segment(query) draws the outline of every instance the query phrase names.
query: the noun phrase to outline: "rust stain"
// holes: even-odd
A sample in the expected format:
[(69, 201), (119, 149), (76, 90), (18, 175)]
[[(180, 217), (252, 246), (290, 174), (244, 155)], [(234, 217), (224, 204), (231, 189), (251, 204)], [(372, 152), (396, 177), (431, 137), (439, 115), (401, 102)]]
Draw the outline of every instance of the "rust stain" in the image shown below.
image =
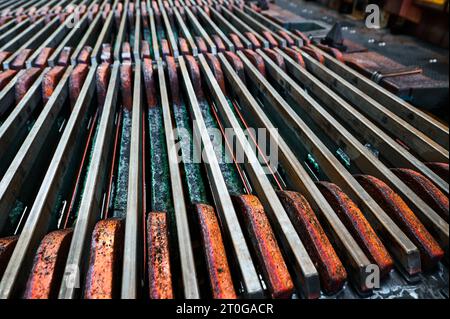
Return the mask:
[(171, 95), (172, 101), (174, 105), (180, 105), (181, 101), (180, 99), (179, 86), (177, 70), (177, 66), (176, 65), (175, 60), (172, 56), (168, 56), (167, 58), (166, 56), (166, 62), (168, 74), (170, 85)]
[(16, 57), (13, 61), (11, 65), (11, 69), (18, 70), (22, 69), (25, 67), (25, 63), (26, 61), (30, 56), (33, 52), (33, 50), (29, 49), (23, 49)]
[(33, 68), (28, 69), (20, 76), (15, 84), (15, 97), (16, 103), (19, 103), (23, 98), (26, 94), (30, 88), (37, 79), (42, 70), (42, 69), (33, 67)]
[(286, 70), (284, 60), (282, 56), (277, 52), (271, 49), (266, 49), (263, 49), (264, 53), (280, 67), (281, 69), (285, 71)]
[(371, 261), (378, 265), (380, 272), (382, 278), (386, 277), (393, 268), (394, 264), (393, 260), (385, 247), (369, 223), (355, 203), (335, 184), (327, 182), (318, 182), (317, 184), (319, 189), (336, 213), (340, 219), (353, 236), (357, 242), (363, 249)]
[(17, 71), (15, 70), (10, 69), (2, 72), (0, 72), (0, 90), (2, 90), (10, 81), (17, 73)]
[(77, 58), (77, 62), (80, 63), (86, 64), (90, 64), (90, 57), (93, 49), (89, 46), (84, 46), (79, 54)]
[(246, 49), (243, 51), (246, 56), (251, 62), (259, 71), (264, 77), (266, 76), (265, 67), (264, 61), (261, 56), (252, 50), (248, 49)]
[(132, 109), (133, 98), (132, 95), (132, 65), (130, 61), (125, 61), (127, 62), (122, 63), (120, 67), (120, 84), (122, 100), (122, 106), (131, 111)]
[(47, 63), (50, 56), (53, 53), (54, 49), (50, 47), (46, 47), (42, 49), (40, 53), (37, 57), (34, 63), (35, 66), (38, 67), (43, 68), (47, 66)]
[(62, 230), (56, 230), (46, 235), (42, 240), (34, 258), (33, 265), (26, 287), (23, 298), (28, 299), (45, 299), (56, 298), (60, 287), (61, 281), (63, 277), (65, 264), (69, 250), (73, 231), (72, 229), (66, 229)]
[(288, 55), (298, 64), (302, 67), (305, 68), (305, 64), (302, 56), (299, 52), (294, 50), (295, 49), (290, 48), (286, 48), (285, 47), (284, 52)]
[(343, 286), (347, 279), (347, 273), (312, 209), (306, 199), (300, 193), (289, 191), (277, 191), (279, 197), (284, 207), (288, 213), (307, 251), (318, 270), (322, 288), (326, 293), (331, 294), (338, 292)]
[(110, 74), (110, 64), (106, 62), (102, 62), (98, 67), (96, 71), (96, 79), (97, 99), (99, 107), (103, 107), (106, 97), (109, 82)]
[(194, 208), (199, 219), (203, 242), (204, 251), (206, 258), (213, 298), (218, 299), (235, 299), (236, 297), (231, 275), (229, 268), (225, 249), (218, 221), (213, 207), (205, 204), (195, 204)]
[(10, 237), (6, 237), (0, 238), (0, 279), (1, 279), (8, 264), (10, 258), (13, 252), (18, 240), (18, 236), (8, 236)]
[(84, 299), (111, 299), (116, 297), (119, 292), (119, 281), (123, 250), (124, 224), (124, 220), (116, 218), (109, 218), (111, 219), (102, 220), (97, 223), (94, 229), (92, 236), (89, 265), (86, 279), (84, 295)]
[(49, 99), (53, 93), (61, 78), (65, 70), (65, 67), (59, 66), (55, 66), (46, 72), (43, 77), (42, 86), (42, 95), (44, 104), (48, 102)]
[(181, 55), (188, 55), (190, 54), (189, 47), (187, 41), (183, 37), (179, 37), (178, 39), (179, 43), (179, 48)]
[(233, 33), (231, 33), (228, 35), (230, 39), (233, 43), (236, 51), (243, 50), (244, 48), (244, 47), (243, 43), (242, 43), (240, 38), (235, 34)]
[(410, 169), (400, 168), (390, 169), (411, 189), (434, 210), (443, 218), (448, 221), (449, 217), (449, 201), (448, 197), (441, 192), (431, 181), (421, 174), (415, 171)]
[(173, 299), (173, 294), (169, 249), (169, 243), (168, 232), (167, 217), (165, 212), (150, 212), (147, 218), (147, 245), (149, 288), (149, 295), (151, 299)]
[(271, 48), (277, 47), (278, 45), (278, 43), (273, 36), (272, 33), (266, 30), (261, 32), (263, 33), (262, 34), (266, 39), (269, 43)]
[(71, 108), (73, 108), (80, 93), (83, 85), (88, 73), (89, 67), (87, 64), (78, 64), (73, 70), (70, 76), (69, 81), (69, 92)]
[(254, 50), (255, 50), (262, 47), (259, 41), (255, 35), (251, 32), (244, 32), (244, 34), (247, 38), (252, 44)]
[(150, 59), (144, 59), (143, 64), (143, 70), (145, 90), (146, 91), (147, 105), (150, 109), (157, 106), (157, 96), (156, 89), (154, 81), (154, 76), (152, 60)]
[(73, 49), (70, 47), (64, 47), (59, 56), (57, 63), (57, 65), (62, 66), (68, 66), (70, 62), (70, 58)]
[(225, 81), (220, 63), (217, 57), (212, 54), (208, 53), (206, 56), (207, 61), (222, 91), (222, 92), (226, 93), (225, 85)]
[(255, 251), (267, 285), (272, 298), (291, 298), (294, 288), (294, 286), (272, 228), (261, 203), (257, 197), (253, 195), (232, 196), (235, 204), (243, 215), (246, 227), (252, 244)]
[(444, 254), (442, 249), (420, 221), (402, 199), (401, 197), (382, 181), (370, 175), (355, 175), (355, 177), (363, 187), (377, 202), (383, 209), (397, 224), (414, 243), (418, 248), (421, 254), (422, 268), (427, 269), (434, 267), (442, 258)]

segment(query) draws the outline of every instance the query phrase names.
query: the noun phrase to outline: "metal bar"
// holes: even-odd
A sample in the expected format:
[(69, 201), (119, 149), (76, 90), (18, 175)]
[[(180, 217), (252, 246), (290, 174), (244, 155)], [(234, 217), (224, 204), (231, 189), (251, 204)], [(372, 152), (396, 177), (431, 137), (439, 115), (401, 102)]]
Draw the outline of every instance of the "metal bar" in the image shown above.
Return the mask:
[(205, 12), (200, 6), (197, 9), (202, 20), (206, 22), (209, 26), (223, 41), (226, 45), (229, 51), (235, 52), (235, 50), (234, 45), (222, 31), (213, 21)]
[(210, 11), (212, 15), (220, 27), (229, 32), (227, 33), (232, 33), (236, 34), (245, 46), (246, 48), (250, 49), (252, 48), (252, 44), (237, 28), (226, 19), (217, 11), (214, 8), (210, 7)]
[(164, 6), (162, 2), (163, 1), (158, 0), (160, 9), (163, 19), (166, 31), (166, 34), (169, 40), (170, 45), (172, 50), (172, 54), (176, 59), (179, 55), (179, 53), (177, 41), (175, 39), (173, 30), (168, 17)]
[(179, 170), (178, 157), (175, 144), (174, 127), (170, 110), (164, 70), (162, 61), (158, 59), (157, 65), (159, 85), (163, 115), (164, 127), (167, 147), (170, 176), (176, 223), (177, 227), (177, 234), (181, 267), (184, 297), (187, 299), (197, 299), (200, 297), (196, 271), (187, 215), (187, 211), (185, 202), (181, 175)]
[[(184, 58), (180, 57), (178, 61), (183, 79), (183, 83), (188, 96), (190, 108), (194, 125), (194, 132), (198, 132), (201, 135), (194, 134), (194, 143), (204, 146), (205, 161), (209, 182), (218, 213), (223, 226), (232, 242), (233, 252), (238, 262), (245, 292), (248, 297), (262, 297), (262, 290), (256, 270), (254, 265), (241, 228), (229, 193), (217, 159), (216, 154), (206, 127), (198, 101), (185, 64)], [(199, 54), (199, 60), (203, 68), (207, 67), (207, 63), (202, 54)], [(206, 79), (210, 80), (211, 74), (207, 74)]]
[(173, 11), (177, 22), (182, 33), (184, 38), (188, 41), (190, 48), (191, 46), (191, 51), (193, 56), (197, 56), (198, 54), (198, 49), (196, 44), (190, 32), (188, 27), (187, 27), (180, 14), (177, 7), (173, 7)]
[(188, 6), (185, 6), (184, 8), (187, 15), (195, 32), (199, 35), (207, 42), (209, 49), (212, 54), (217, 54), (217, 50), (216, 46), (205, 30), (201, 25), (197, 19)]
[(369, 195), (346, 169), (295, 112), (251, 63), (246, 57), (243, 52), (237, 52), (238, 56), (242, 59), (247, 73), (257, 86), (259, 90), (263, 91), (266, 97), (274, 108), (269, 111), (271, 117), (276, 110), (289, 125), (280, 128), (282, 132), (287, 140), (291, 139), (295, 137), (297, 142), (300, 140), (307, 149), (317, 160), (320, 166), (332, 181), (340, 186), (370, 218), (371, 222), (379, 229), (382, 230), (382, 236), (390, 245), (391, 251), (408, 273), (416, 273), (420, 268), (420, 255), (416, 247), (392, 220)]
[(76, 144), (77, 138), (82, 122), (86, 120), (88, 112), (86, 112), (94, 94), (96, 66), (92, 66), (89, 72), (65, 129), (56, 149), (51, 162), (29, 214), (21, 235), (0, 283), (0, 299), (10, 298), (14, 296), (19, 288), (24, 286), (26, 278), (30, 269), (34, 254), (41, 240), (47, 232), (49, 223), (51, 216), (51, 209), (57, 198), (58, 190), (60, 187)]

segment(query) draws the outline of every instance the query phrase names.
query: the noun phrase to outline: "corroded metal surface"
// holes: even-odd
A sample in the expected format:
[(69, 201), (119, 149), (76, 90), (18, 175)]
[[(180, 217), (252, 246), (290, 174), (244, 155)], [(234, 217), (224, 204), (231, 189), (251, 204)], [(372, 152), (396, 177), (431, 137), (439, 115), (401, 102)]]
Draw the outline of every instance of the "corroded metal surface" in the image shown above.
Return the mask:
[(370, 224), (363, 214), (357, 206), (337, 185), (326, 182), (319, 182), (318, 186), (323, 195), (334, 209), (347, 228), (352, 233), (354, 237), (372, 261), (378, 265), (382, 277), (387, 276), (394, 266), (394, 261)]
[(51, 232), (45, 236), (42, 240), (34, 258), (33, 266), (31, 271), (23, 297), (26, 299), (44, 299), (55, 298), (57, 295), (60, 283), (63, 276), (64, 266), (68, 252), (71, 238), (74, 230), (70, 229), (58, 230)]
[(256, 196), (250, 195), (242, 195), (240, 196), (234, 196), (233, 199), (242, 214), (246, 224), (246, 228), (250, 235), (251, 240), (262, 270), (272, 298), (290, 298), (294, 289), (293, 283), (280, 249), (271, 226), (262, 205)]
[(170, 261), (170, 257), (167, 216), (167, 213), (163, 212), (149, 212), (147, 219), (147, 239), (148, 261), (149, 293), (150, 299), (172, 299), (174, 296), (172, 285), (172, 279)]
[(110, 299), (118, 296), (120, 282), (118, 279), (120, 275), (121, 261), (121, 257), (123, 253), (123, 244), (124, 222), (120, 219), (113, 218), (99, 221), (96, 225), (93, 232), (91, 242), (89, 264), (85, 283), (84, 298), (89, 299)]
[(202, 235), (203, 247), (207, 262), (207, 266), (209, 274), (210, 283), (213, 297), (217, 299), (236, 299), (236, 294), (234, 289), (230, 271), (228, 264), (227, 257), (218, 221), (213, 207), (203, 204), (195, 204), (195, 210), (198, 217)]
[(411, 239), (415, 243), (419, 249), (421, 254), (422, 267), (425, 269), (429, 269), (435, 266), (444, 257), (444, 252), (435, 240), (402, 199), (383, 182), (375, 177), (366, 175), (357, 175), (356, 178), (359, 181), (366, 191), (379, 202), (380, 206), (396, 221), (400, 227)]
[(325, 292), (332, 294), (340, 290), (347, 280), (347, 273), (312, 209), (304, 197), (298, 193), (289, 191), (279, 191), (278, 194), (296, 229), (315, 265), (318, 269), (321, 280), (321, 285)]

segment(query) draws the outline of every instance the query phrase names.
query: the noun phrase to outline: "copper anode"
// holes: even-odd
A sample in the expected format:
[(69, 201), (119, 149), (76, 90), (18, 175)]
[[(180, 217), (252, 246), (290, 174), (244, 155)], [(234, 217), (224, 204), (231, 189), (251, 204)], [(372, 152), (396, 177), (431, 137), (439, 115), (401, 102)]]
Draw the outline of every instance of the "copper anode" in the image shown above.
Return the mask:
[(213, 298), (218, 299), (235, 299), (236, 296), (230, 271), (219, 225), (214, 209), (212, 206), (204, 204), (195, 204), (194, 209), (198, 217), (202, 236), (203, 248), (205, 254)]
[(65, 68), (61, 66), (55, 66), (46, 72), (43, 77), (42, 86), (42, 92), (43, 102), (46, 103), (49, 99), (53, 93), (61, 78), (65, 70)]
[(423, 269), (429, 269), (435, 266), (444, 256), (444, 252), (435, 240), (400, 196), (382, 181), (370, 175), (355, 175), (355, 177), (363, 187), (377, 202), (380, 206), (397, 224), (413, 242), (420, 251), (422, 266)]
[(277, 191), (278, 195), (294, 226), (319, 273), (321, 286), (326, 293), (332, 294), (338, 292), (343, 286), (347, 279), (347, 273), (323, 229), (314, 212), (305, 198), (300, 193), (289, 191)]
[(10, 259), (18, 240), (18, 236), (10, 236), (6, 237), (0, 238), (0, 278), (2, 277)]
[(253, 195), (241, 195), (231, 197), (239, 212), (241, 213), (254, 250), (257, 256), (259, 264), (263, 272), (265, 281), (268, 286), (268, 289), (272, 298), (291, 298), (294, 289), (294, 285), (272, 228), (261, 203), (257, 197)]
[(26, 299), (45, 299), (56, 298), (60, 287), (64, 271), (65, 262), (68, 254), (73, 231), (70, 227), (69, 229), (58, 230), (51, 232), (45, 236), (42, 240), (34, 258), (32, 270), (31, 270), (23, 297)]
[(335, 184), (327, 182), (318, 182), (317, 185), (319, 189), (345, 226), (353, 236), (354, 238), (364, 251), (370, 260), (376, 264), (380, 270), (380, 274), (382, 278), (386, 277), (393, 268), (394, 264), (393, 260), (389, 253), (372, 227), (355, 203)]

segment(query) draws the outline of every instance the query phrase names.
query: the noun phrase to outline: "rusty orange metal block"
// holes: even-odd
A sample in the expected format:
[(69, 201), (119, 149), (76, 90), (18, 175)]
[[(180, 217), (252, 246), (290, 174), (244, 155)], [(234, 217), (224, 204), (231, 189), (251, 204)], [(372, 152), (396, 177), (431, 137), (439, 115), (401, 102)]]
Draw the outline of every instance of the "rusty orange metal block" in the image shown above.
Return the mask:
[(73, 70), (70, 76), (69, 81), (69, 94), (71, 107), (73, 108), (80, 93), (83, 85), (88, 73), (89, 67), (87, 64), (78, 64)]
[(122, 61), (132, 61), (132, 51), (131, 46), (129, 42), (124, 42), (122, 46), (121, 55)]
[(98, 104), (101, 108), (105, 102), (109, 81), (111, 69), (110, 71), (110, 64), (106, 62), (104, 62), (99, 65), (96, 71), (96, 82), (97, 98)]
[(225, 94), (226, 90), (225, 85), (225, 81), (221, 66), (219, 61), (217, 57), (210, 53), (206, 54), (206, 59), (218, 83), (223, 93), (224, 92)]
[(180, 105), (181, 101), (180, 99), (179, 86), (177, 70), (177, 68), (175, 60), (172, 56), (168, 56), (167, 58), (166, 56), (166, 62), (168, 74), (168, 76), (170, 84), (171, 95), (172, 103), (175, 105)]
[(231, 65), (236, 73), (237, 73), (241, 80), (245, 83), (245, 75), (244, 66), (242, 61), (235, 53), (228, 51), (225, 52), (225, 57), (226, 57), (228, 61)]
[(385, 247), (369, 223), (355, 203), (335, 184), (327, 182), (318, 182), (317, 185), (319, 189), (336, 213), (340, 219), (353, 236), (357, 242), (362, 248), (370, 260), (379, 266), (381, 278), (386, 277), (393, 268), (394, 264), (393, 260)]
[(293, 32), (302, 39), (304, 47), (305, 46), (307, 46), (311, 44), (311, 40), (302, 32), (298, 30), (294, 30)]
[(442, 179), (448, 182), (449, 180), (449, 164), (447, 163), (431, 162), (429, 162), (424, 164), (428, 167), (436, 174)]
[(232, 198), (239, 211), (243, 214), (243, 219), (253, 247), (256, 253), (257, 258), (270, 294), (272, 298), (290, 298), (294, 289), (293, 283), (282, 254), (277, 242), (272, 228), (261, 203), (257, 197), (253, 195), (241, 195), (232, 197)]
[(347, 273), (312, 209), (306, 199), (300, 193), (289, 191), (277, 191), (278, 195), (285, 209), (289, 215), (305, 247), (318, 270), (322, 288), (325, 292), (330, 294), (338, 292), (343, 286), (347, 279)]
[(167, 214), (164, 212), (150, 212), (147, 218), (147, 244), (149, 291), (149, 295), (151, 299), (171, 299), (174, 297), (172, 285), (172, 279), (170, 261), (170, 255), (168, 231), (167, 218)]
[(192, 84), (193, 87), (199, 100), (203, 100), (205, 97), (204, 98), (204, 93), (202, 87), (200, 71), (198, 64), (196, 60), (193, 56), (189, 55), (184, 57), (187, 63), (187, 67), (189, 71)]
[(72, 53), (72, 48), (70, 47), (64, 47), (59, 56), (58, 60), (57, 65), (62, 66), (68, 66), (70, 63), (70, 57)]
[(26, 94), (38, 77), (42, 70), (42, 69), (33, 67), (33, 68), (28, 69), (20, 76), (15, 84), (15, 95), (16, 103), (19, 103)]
[(133, 99), (132, 94), (132, 66), (131, 62), (127, 61), (123, 63), (122, 63), (120, 67), (120, 84), (122, 100), (122, 106), (131, 111), (132, 107), (132, 103)]
[(181, 37), (178, 38), (180, 54), (183, 55), (188, 55), (190, 54), (189, 49), (188, 43), (187, 43), (186, 39), (185, 39)]
[(253, 65), (255, 65), (259, 71), (264, 77), (266, 76), (265, 67), (264, 61), (261, 56), (252, 50), (248, 49), (246, 49), (243, 51), (247, 58), (251, 61)]
[(54, 231), (46, 235), (42, 240), (34, 258), (33, 265), (26, 287), (23, 297), (26, 299), (48, 299), (57, 297), (58, 293), (64, 273), (64, 268), (70, 246), (73, 230), (71, 229), (63, 229)]
[(93, 49), (89, 46), (85, 46), (81, 51), (78, 56), (77, 58), (77, 62), (80, 63), (89, 64), (90, 62), (90, 57)]
[(307, 46), (300, 47), (300, 50), (303, 51), (309, 55), (320, 63), (323, 64), (325, 60), (323, 55), (317, 50), (311, 47)]
[(325, 45), (321, 44), (317, 44), (317, 47), (321, 49), (335, 58), (340, 61), (344, 63), (345, 61), (342, 52), (335, 48)]
[(398, 225), (413, 242), (419, 250), (421, 255), (422, 268), (427, 269), (434, 267), (444, 256), (444, 252), (435, 240), (415, 215), (398, 194), (397, 194), (388, 186), (382, 181), (370, 175), (355, 175), (355, 177), (367, 192), (377, 201), (380, 206)]
[(252, 32), (244, 32), (244, 34), (247, 38), (252, 44), (254, 50), (255, 50), (262, 47), (259, 41), (256, 37)]
[(284, 52), (288, 55), (296, 62), (301, 66), (302, 66), (304, 69), (305, 65), (302, 55), (297, 51), (291, 48), (286, 48), (285, 47)]
[(104, 62), (112, 64), (113, 63), (112, 52), (112, 48), (110, 44), (108, 43), (104, 43), (103, 45), (102, 43), (102, 48), (100, 58), (101, 61)]
[(236, 296), (230, 271), (219, 225), (214, 209), (212, 206), (204, 204), (196, 204), (194, 208), (199, 219), (202, 236), (203, 247), (206, 258), (213, 298), (218, 299), (235, 299)]
[(434, 210), (443, 218), (448, 221), (449, 217), (449, 201), (448, 197), (441, 192), (431, 181), (421, 174), (413, 170), (409, 169), (399, 168), (391, 169), (400, 179)]
[(0, 238), (0, 281), (8, 264), (10, 258), (13, 252), (18, 240), (18, 236), (10, 236), (8, 237)]
[(166, 39), (162, 39), (160, 42), (161, 48), (161, 53), (163, 60), (166, 57), (171, 55), (171, 51), (170, 48), (169, 43)]
[(55, 66), (45, 73), (43, 77), (42, 86), (42, 95), (44, 104), (47, 103), (47, 102), (53, 93), (61, 78), (65, 70), (65, 67), (59, 66)]
[(263, 48), (264, 53), (280, 67), (281, 69), (286, 70), (284, 60), (282, 56), (277, 52), (271, 49), (266, 49), (268, 48), (264, 49)]
[(205, 54), (209, 51), (208, 50), (206, 43), (202, 37), (198, 36), (196, 36), (195, 39), (199, 52)]
[(269, 43), (271, 48), (277, 47), (278, 46), (278, 42), (276, 40), (273, 36), (272, 33), (266, 30), (261, 32), (263, 33), (262, 34), (266, 39)]
[(24, 68), (25, 66), (26, 61), (30, 56), (33, 52), (33, 50), (29, 49), (23, 49), (17, 56), (13, 61), (10, 68), (12, 69), (19, 70)]
[(54, 51), (53, 48), (49, 47), (44, 47), (46, 48), (43, 48), (38, 56), (34, 62), (34, 66), (42, 68), (46, 67), (48, 59), (53, 52)]
[(218, 52), (222, 52), (226, 51), (226, 48), (224, 43), (222, 39), (221, 39), (219, 35), (215, 34), (211, 36), (217, 48), (217, 50)]
[(288, 46), (294, 46), (295, 44), (295, 42), (290, 35), (286, 32), (282, 30), (280, 30), (279, 29), (278, 34), (286, 40)]
[(154, 76), (152, 61), (151, 59), (144, 59), (143, 62), (143, 74), (146, 96), (147, 101), (147, 105), (149, 108), (156, 107), (157, 105), (157, 96), (155, 83)]
[(241, 40), (236, 34), (232, 33), (230, 33), (229, 36), (230, 40), (233, 42), (236, 51), (243, 50), (244, 48), (244, 46)]
[(120, 287), (120, 274), (123, 251), (124, 223), (123, 219), (111, 218), (110, 219), (102, 220), (97, 223), (94, 229), (92, 236), (89, 265), (86, 279), (84, 295), (84, 299), (111, 299), (117, 297)]
[(17, 73), (17, 71), (15, 70), (10, 69), (2, 72), (0, 72), (0, 90), (2, 90), (10, 81)]
[(141, 59), (150, 59), (151, 57), (150, 50), (150, 46), (148, 42), (146, 41), (141, 41), (141, 55), (140, 53)]

